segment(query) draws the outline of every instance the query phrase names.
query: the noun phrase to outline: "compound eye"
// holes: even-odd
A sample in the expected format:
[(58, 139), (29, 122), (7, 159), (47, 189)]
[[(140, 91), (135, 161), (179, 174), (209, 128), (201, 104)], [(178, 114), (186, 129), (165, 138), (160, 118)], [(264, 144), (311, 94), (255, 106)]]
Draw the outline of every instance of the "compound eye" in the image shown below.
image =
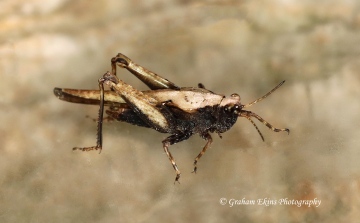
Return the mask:
[(238, 93), (234, 93), (230, 95), (232, 97), (230, 98), (238, 99), (236, 100), (240, 101), (240, 95), (236, 94)]

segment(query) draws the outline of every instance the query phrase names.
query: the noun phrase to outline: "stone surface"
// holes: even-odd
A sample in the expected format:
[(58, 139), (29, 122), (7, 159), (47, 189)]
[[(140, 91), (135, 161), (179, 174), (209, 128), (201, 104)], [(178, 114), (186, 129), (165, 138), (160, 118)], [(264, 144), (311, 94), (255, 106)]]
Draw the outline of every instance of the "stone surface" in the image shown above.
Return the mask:
[[(0, 222), (159, 222), (164, 219), (177, 222), (354, 222), (360, 218), (360, 148), (360, 102), (360, 46), (360, 18), (358, 1), (282, 1), (278, 0), (228, 1), (114, 1), (68, 1), (64, 0), (40, 1), (9, 0), (0, 2), (0, 149)], [(120, 51), (138, 63), (182, 86), (195, 86), (200, 82), (215, 92), (229, 95), (235, 92), (247, 103), (263, 95), (281, 81), (286, 80), (285, 85), (265, 100), (250, 109), (277, 127), (287, 127), (291, 129), (290, 135), (272, 132), (258, 123), (265, 138), (263, 143), (252, 125), (245, 119), (240, 121), (220, 139), (213, 134), (214, 144), (199, 162), (197, 175), (191, 173), (193, 160), (205, 143), (201, 138), (195, 137), (170, 147), (182, 173), (180, 185), (173, 185), (175, 174), (162, 148), (161, 141), (167, 136), (148, 129), (135, 127), (124, 123), (104, 123), (104, 149), (100, 155), (96, 152), (74, 152), (70, 149), (75, 146), (89, 146), (95, 143), (97, 107), (66, 103), (57, 99), (52, 92), (54, 87), (97, 89), (97, 79), (110, 69), (110, 59)], [(220, 205), (219, 198), (246, 200), (268, 199), (278, 201), (272, 205)], [(280, 204), (280, 199), (299, 200), (312, 200), (316, 198), (322, 201), (319, 207), (313, 207)], [(140, 89), (147, 89), (126, 71), (121, 70), (117, 75)]]

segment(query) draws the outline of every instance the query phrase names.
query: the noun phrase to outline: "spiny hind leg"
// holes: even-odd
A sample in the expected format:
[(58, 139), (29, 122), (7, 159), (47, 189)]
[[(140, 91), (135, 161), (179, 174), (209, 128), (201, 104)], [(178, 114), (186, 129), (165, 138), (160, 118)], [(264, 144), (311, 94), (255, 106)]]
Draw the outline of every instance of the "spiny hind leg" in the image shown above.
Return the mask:
[(180, 88), (170, 81), (151, 71), (133, 62), (131, 59), (124, 55), (118, 52), (117, 56), (116, 56), (111, 59), (112, 72), (115, 76), (116, 74), (116, 67), (118, 66), (126, 69), (136, 76), (137, 78), (147, 85), (150, 89), (154, 90), (161, 89), (178, 89)]
[(160, 102), (153, 98), (136, 89), (130, 85), (127, 84), (123, 81), (117, 78), (113, 73), (106, 72), (103, 77), (104, 83), (107, 85), (120, 96), (122, 97), (131, 110), (135, 112), (138, 117), (147, 125), (155, 129), (160, 132), (168, 132), (174, 125), (175, 120), (171, 112), (164, 103)]
[(73, 150), (89, 151), (94, 150), (99, 150), (99, 153), (101, 153), (102, 149), (102, 126), (103, 120), (104, 102), (104, 85), (103, 87), (104, 82), (103, 78), (100, 78), (98, 82), (99, 82), (100, 96), (100, 103), (98, 115), (97, 128), (97, 139), (96, 144), (95, 146), (85, 147), (74, 147)]

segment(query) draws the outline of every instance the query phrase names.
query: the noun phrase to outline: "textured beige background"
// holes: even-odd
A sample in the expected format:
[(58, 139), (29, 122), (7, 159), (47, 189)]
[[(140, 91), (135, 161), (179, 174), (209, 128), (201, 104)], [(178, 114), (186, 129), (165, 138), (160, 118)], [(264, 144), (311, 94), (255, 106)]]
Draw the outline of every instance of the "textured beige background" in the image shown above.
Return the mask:
[[(159, 222), (165, 219), (170, 222), (352, 222), (360, 220), (360, 117), (360, 19), (359, 2), (355, 0), (337, 1), (254, 0), (250, 1), (174, 1), (156, 0), (119, 1), (111, 0), (103, 1), (29, 0), (0, 1), (0, 222)], [(138, 63), (160, 74), (181, 86), (196, 86), (199, 81), (213, 91), (228, 95), (235, 92), (240, 94), (245, 104), (267, 92), (282, 80), (288, 81), (278, 91), (251, 109), (278, 127), (290, 127), (291, 134), (271, 132), (259, 123), (266, 141), (262, 141), (248, 120), (239, 120), (235, 126), (220, 139), (215, 134), (213, 146), (200, 161), (198, 174), (191, 174), (193, 158), (198, 154), (205, 142), (197, 136), (170, 147), (182, 172), (181, 185), (173, 184), (175, 174), (162, 149), (161, 141), (167, 136), (148, 129), (135, 127), (124, 123), (109, 123), (104, 126), (104, 150), (100, 155), (96, 152), (72, 152), (72, 146), (89, 146), (95, 143), (96, 123), (91, 120), (97, 116), (98, 107), (73, 104), (58, 100), (52, 93), (54, 87), (97, 89), (97, 79), (110, 68), (110, 58), (120, 51)], [(222, 206), (218, 202), (221, 197), (229, 199), (318, 199), (322, 201), (319, 207), (301, 207), (281, 205), (263, 206), (258, 205)], [(146, 88), (124, 70), (118, 75), (141, 90)]]

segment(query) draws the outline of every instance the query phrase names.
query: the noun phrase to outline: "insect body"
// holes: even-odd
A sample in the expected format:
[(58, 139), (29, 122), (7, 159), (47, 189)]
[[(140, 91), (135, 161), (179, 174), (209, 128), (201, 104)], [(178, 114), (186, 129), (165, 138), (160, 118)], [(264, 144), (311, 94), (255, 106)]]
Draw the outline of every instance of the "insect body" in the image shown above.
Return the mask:
[[(168, 80), (136, 64), (123, 54), (119, 54), (111, 60), (112, 71), (104, 74), (99, 80), (99, 90), (81, 90), (58, 88), (54, 88), (54, 94), (60, 99), (70, 102), (88, 104), (100, 104), (98, 121), (97, 142), (96, 146), (88, 147), (75, 147), (74, 150), (80, 150), (85, 151), (102, 149), (102, 127), (104, 106), (109, 106), (109, 110), (105, 111), (109, 119), (113, 119), (130, 123), (134, 125), (155, 129), (157, 131), (171, 135), (162, 141), (164, 150), (168, 157), (176, 173), (175, 183), (180, 177), (180, 172), (172, 155), (169, 150), (169, 146), (187, 139), (194, 134), (198, 134), (207, 141), (205, 145), (194, 161), (194, 167), (193, 172), (197, 172), (197, 163), (200, 158), (207, 150), (212, 142), (212, 138), (210, 133), (216, 133), (221, 137), (221, 133), (225, 132), (231, 128), (236, 122), (238, 117), (245, 117), (254, 125), (263, 140), (263, 136), (256, 125), (251, 118), (255, 118), (264, 124), (273, 131), (278, 132), (283, 131), (290, 132), (287, 128), (279, 129), (274, 127), (256, 114), (243, 109), (249, 107), (267, 97), (284, 83), (284, 81), (262, 97), (248, 104), (243, 105), (240, 101), (240, 97), (237, 93), (227, 97), (215, 93), (206, 89), (201, 83), (197, 87), (179, 87)], [(142, 91), (138, 90), (119, 79), (116, 75), (116, 70), (117, 66), (128, 70), (148, 86), (152, 90)], [(104, 90), (104, 84), (108, 86), (110, 90)]]

